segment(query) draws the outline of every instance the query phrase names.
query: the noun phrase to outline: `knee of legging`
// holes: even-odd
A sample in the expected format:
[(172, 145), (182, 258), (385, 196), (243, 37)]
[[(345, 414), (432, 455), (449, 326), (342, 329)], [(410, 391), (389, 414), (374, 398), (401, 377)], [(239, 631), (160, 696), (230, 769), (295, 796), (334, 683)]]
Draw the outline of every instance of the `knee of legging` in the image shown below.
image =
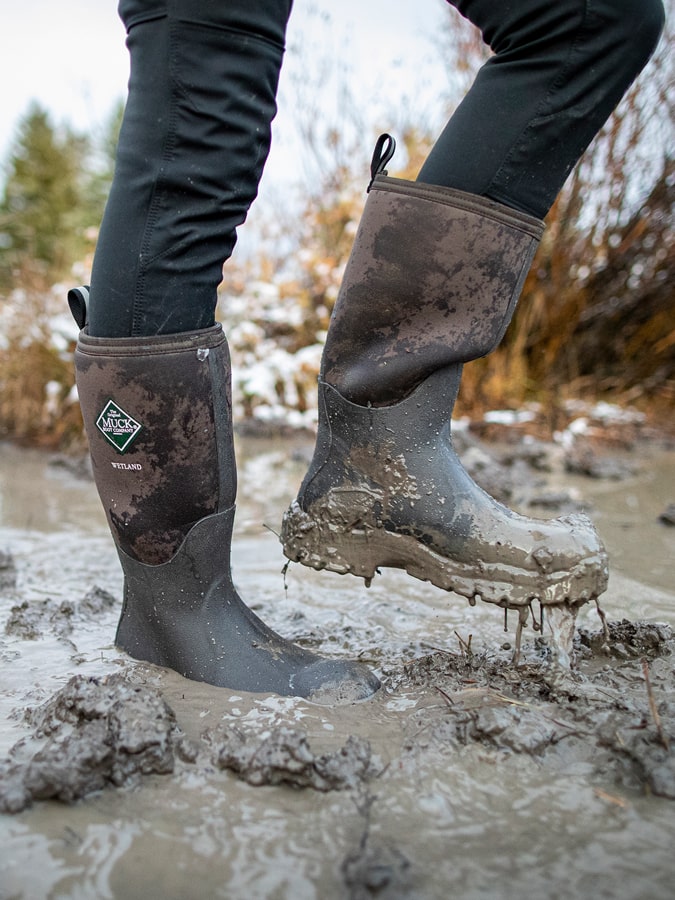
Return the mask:
[(556, 0), (524, 0), (504, 6), (491, 0), (447, 0), (464, 16), (480, 29), (486, 42), (498, 56), (529, 58), (557, 47), (564, 51), (574, 47), (582, 36), (591, 36), (591, 41), (598, 52), (611, 57), (618, 67), (644, 64), (654, 50), (665, 21), (665, 14), (662, 0)]
[(612, 52), (618, 66), (627, 70), (627, 74), (634, 76), (640, 71), (655, 50), (665, 23), (665, 12), (662, 0), (594, 0), (590, 0), (589, 7), (591, 14), (596, 7), (599, 14), (605, 23), (602, 29), (605, 33), (608, 46), (608, 52)]

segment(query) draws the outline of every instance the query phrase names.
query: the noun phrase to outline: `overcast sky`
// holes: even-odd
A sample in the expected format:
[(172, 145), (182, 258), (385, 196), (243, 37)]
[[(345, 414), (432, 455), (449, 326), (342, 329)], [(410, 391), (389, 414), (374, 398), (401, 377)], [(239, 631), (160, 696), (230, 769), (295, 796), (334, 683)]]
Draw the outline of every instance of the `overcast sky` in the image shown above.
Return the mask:
[[(118, 18), (116, 0), (21, 0), (3, 5), (0, 45), (0, 82), (3, 100), (0, 106), (0, 157), (4, 162), (18, 120), (33, 98), (51, 111), (56, 121), (65, 121), (89, 133), (105, 120), (116, 99), (125, 96), (129, 62), (124, 42), (124, 30)], [(323, 54), (342, 54), (361, 95), (369, 96), (376, 87), (395, 98), (403, 91), (415, 91), (415, 84), (434, 82), (445, 77), (432, 41), (442, 19), (450, 14), (443, 0), (295, 0), (288, 36), (289, 49), (300, 41), (311, 49), (309, 63), (320, 67)], [(283, 132), (284, 110), (282, 105), (276, 128)], [(293, 56), (289, 54), (285, 68), (291, 68)], [(330, 29), (320, 22), (330, 16)], [(288, 90), (280, 96), (288, 99)]]

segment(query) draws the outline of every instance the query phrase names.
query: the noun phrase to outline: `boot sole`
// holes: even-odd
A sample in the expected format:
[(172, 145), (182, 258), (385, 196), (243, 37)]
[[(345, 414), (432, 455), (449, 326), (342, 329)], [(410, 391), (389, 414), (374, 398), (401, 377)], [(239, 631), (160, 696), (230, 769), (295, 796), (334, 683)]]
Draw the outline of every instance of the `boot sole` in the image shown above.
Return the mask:
[(472, 606), (478, 599), (507, 608), (522, 609), (537, 599), (543, 606), (564, 605), (579, 606), (598, 597), (606, 589), (608, 577), (607, 559), (604, 554), (589, 555), (569, 569), (558, 573), (533, 572), (520, 568), (478, 562), (470, 564), (443, 557), (411, 536), (390, 532), (383, 528), (342, 529), (314, 518), (300, 508), (296, 500), (284, 515), (281, 538), (284, 552), (288, 559), (318, 570), (325, 570), (341, 574), (352, 574), (365, 579), (367, 587), (380, 568), (396, 568), (405, 570), (412, 577), (465, 597)]

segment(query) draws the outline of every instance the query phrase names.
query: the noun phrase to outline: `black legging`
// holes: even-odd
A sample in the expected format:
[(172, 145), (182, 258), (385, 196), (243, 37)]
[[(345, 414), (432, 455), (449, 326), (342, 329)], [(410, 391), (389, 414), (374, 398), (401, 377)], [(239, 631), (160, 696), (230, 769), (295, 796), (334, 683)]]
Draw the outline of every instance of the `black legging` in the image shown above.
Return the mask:
[[(105, 337), (139, 336), (199, 329), (212, 325), (223, 264), (233, 250), (237, 231), (254, 199), (267, 155), (286, 26), (293, 0), (120, 0), (118, 11), (127, 29), (131, 63), (129, 95), (120, 138), (115, 175), (101, 228), (91, 279), (90, 334)], [(495, 55), (482, 67), (472, 87), (438, 139), (417, 179), (483, 195), (543, 218), (570, 171), (652, 53), (665, 18), (661, 0), (450, 0), (460, 13), (478, 26)]]

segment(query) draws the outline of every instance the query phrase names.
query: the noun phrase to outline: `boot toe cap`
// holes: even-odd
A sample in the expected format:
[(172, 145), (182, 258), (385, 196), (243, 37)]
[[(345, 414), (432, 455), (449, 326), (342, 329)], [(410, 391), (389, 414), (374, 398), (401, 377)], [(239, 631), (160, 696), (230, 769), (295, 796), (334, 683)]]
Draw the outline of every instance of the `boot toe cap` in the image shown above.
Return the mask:
[(298, 695), (323, 705), (333, 705), (346, 704), (368, 699), (380, 688), (380, 680), (365, 665), (338, 660), (320, 659), (301, 670), (293, 679), (293, 686)]

